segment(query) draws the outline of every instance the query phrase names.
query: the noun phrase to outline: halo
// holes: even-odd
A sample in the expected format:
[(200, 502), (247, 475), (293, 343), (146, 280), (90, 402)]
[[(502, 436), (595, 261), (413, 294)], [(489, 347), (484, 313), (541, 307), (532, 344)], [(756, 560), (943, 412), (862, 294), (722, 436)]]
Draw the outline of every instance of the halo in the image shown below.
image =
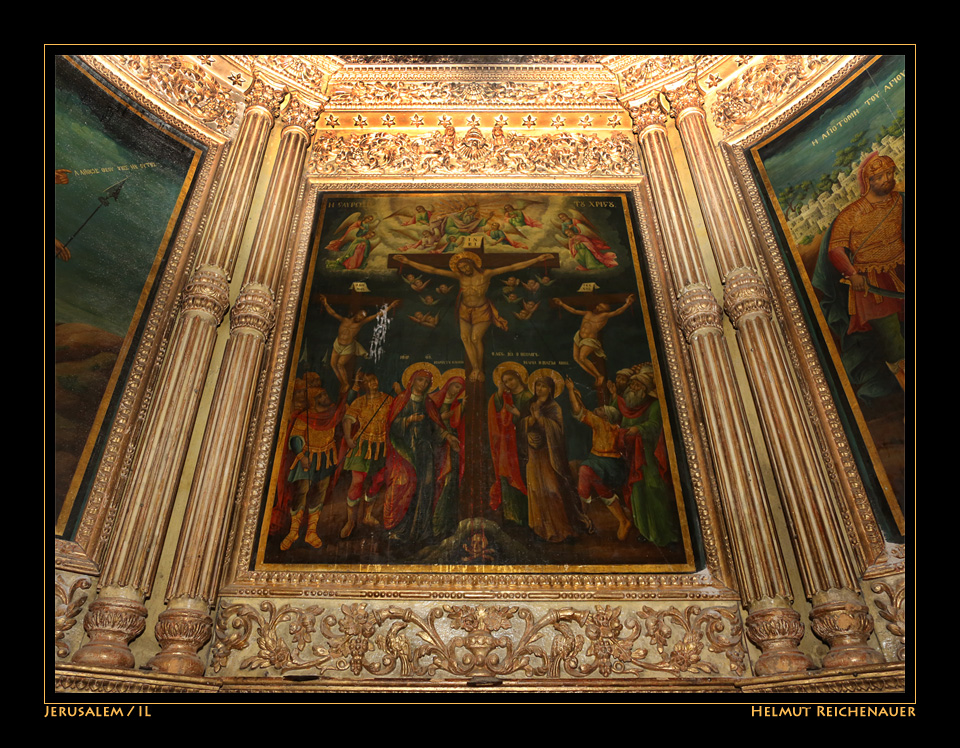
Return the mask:
[(448, 381), (454, 377), (458, 376), (466, 382), (466, 376), (464, 368), (459, 368), (449, 369), (441, 374), (439, 377), (438, 389), (442, 390)]
[(495, 368), (492, 375), (493, 383), (499, 388), (501, 384), (503, 373), (507, 371), (514, 371), (520, 375), (520, 379), (526, 384), (529, 378), (526, 368), (521, 363), (510, 361), (499, 363)]
[(527, 380), (528, 382), (533, 381), (543, 376), (548, 377), (553, 380), (555, 384), (553, 396), (555, 398), (563, 391), (564, 385), (563, 377), (556, 370), (549, 368), (542, 368), (536, 370), (529, 375)]
[(456, 270), (455, 265), (463, 259), (468, 259), (474, 263), (478, 270), (483, 266), (479, 256), (475, 253), (468, 250), (466, 250), (453, 254), (449, 261), (449, 266), (452, 272)]
[(425, 370), (429, 372), (432, 378), (431, 391), (435, 388), (441, 377), (439, 370), (435, 365), (429, 362), (417, 362), (407, 367), (403, 374), (401, 379), (404, 390), (408, 387), (411, 379), (416, 371)]

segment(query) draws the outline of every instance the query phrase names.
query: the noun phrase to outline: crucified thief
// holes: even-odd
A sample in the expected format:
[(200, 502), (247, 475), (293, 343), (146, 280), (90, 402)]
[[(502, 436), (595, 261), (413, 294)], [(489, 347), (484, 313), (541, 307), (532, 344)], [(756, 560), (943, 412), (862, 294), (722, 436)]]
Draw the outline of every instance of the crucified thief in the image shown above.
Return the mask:
[(591, 360), (592, 355), (605, 358), (605, 354), (600, 338), (600, 333), (610, 319), (623, 313), (634, 303), (635, 297), (631, 293), (622, 306), (614, 310), (605, 302), (598, 303), (592, 310), (578, 310), (568, 305), (558, 298), (551, 299), (553, 304), (571, 313), (583, 317), (580, 327), (574, 338), (573, 355), (575, 360), (581, 368), (593, 377), (596, 386), (602, 385), (604, 377)]
[(376, 314), (369, 315), (363, 310), (358, 310), (350, 316), (343, 316), (337, 313), (330, 305), (324, 296), (320, 300), (329, 314), (340, 322), (338, 329), (338, 334), (333, 346), (330, 359), (330, 365), (337, 377), (341, 385), (341, 392), (349, 389), (351, 385), (349, 367), (352, 361), (356, 356), (367, 357), (368, 353), (358, 341), (357, 337), (362, 327), (398, 306), (399, 301), (392, 302), (386, 310), (382, 310)]

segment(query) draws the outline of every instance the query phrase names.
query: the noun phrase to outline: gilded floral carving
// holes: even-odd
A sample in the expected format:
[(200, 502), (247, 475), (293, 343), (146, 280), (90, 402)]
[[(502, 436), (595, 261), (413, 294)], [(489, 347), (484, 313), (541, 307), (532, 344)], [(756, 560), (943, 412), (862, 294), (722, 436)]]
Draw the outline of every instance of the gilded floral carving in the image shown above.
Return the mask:
[(799, 90), (817, 76), (825, 67), (830, 58), (820, 55), (766, 55), (747, 68), (729, 85), (719, 90), (713, 110), (715, 124), (724, 132), (728, 132), (770, 114), (775, 108), (796, 97)]
[(225, 132), (237, 117), (237, 103), (231, 98), (229, 90), (221, 85), (215, 77), (183, 56), (175, 55), (124, 55), (117, 58), (124, 70), (150, 89), (200, 122), (221, 132)]
[(86, 577), (79, 577), (69, 584), (58, 574), (55, 579), (54, 592), (56, 600), (55, 611), (55, 647), (57, 656), (63, 658), (70, 654), (71, 648), (65, 640), (67, 633), (75, 626), (78, 617), (89, 596), (84, 592), (91, 587), (91, 580)]
[(904, 580), (901, 579), (892, 584), (885, 582), (877, 582), (871, 588), (876, 595), (886, 596), (886, 602), (879, 596), (874, 601), (880, 617), (886, 622), (885, 628), (896, 640), (898, 644), (895, 653), (898, 661), (906, 661), (906, 588)]
[(497, 125), (488, 136), (475, 126), (470, 127), (461, 138), (451, 124), (443, 129), (416, 135), (397, 132), (377, 132), (346, 134), (321, 133), (315, 138), (309, 169), (311, 173), (328, 176), (399, 174), (404, 175), (446, 174), (514, 174), (530, 176), (559, 173), (587, 176), (612, 175), (621, 176), (641, 174), (641, 165), (633, 140), (623, 133), (615, 133), (606, 138), (590, 133), (562, 132), (539, 135), (523, 135), (507, 132)]
[(330, 613), (318, 606), (279, 605), (264, 600), (258, 607), (241, 602), (223, 607), (217, 622), (212, 664), (214, 671), (223, 671), (239, 655), (239, 670), (271, 670), (286, 674), (296, 672), (432, 678), (439, 675), (467, 678), (633, 676), (656, 672), (678, 677), (688, 673), (719, 674), (720, 668), (707, 653), (724, 657), (729, 671), (736, 676), (745, 674), (742, 629), (736, 609), (673, 606), (659, 611), (647, 606), (630, 613), (618, 606), (596, 605), (593, 609), (559, 608), (539, 614), (528, 608), (510, 605), (438, 605), (424, 612), (392, 605), (378, 607), (365, 603), (349, 603)]

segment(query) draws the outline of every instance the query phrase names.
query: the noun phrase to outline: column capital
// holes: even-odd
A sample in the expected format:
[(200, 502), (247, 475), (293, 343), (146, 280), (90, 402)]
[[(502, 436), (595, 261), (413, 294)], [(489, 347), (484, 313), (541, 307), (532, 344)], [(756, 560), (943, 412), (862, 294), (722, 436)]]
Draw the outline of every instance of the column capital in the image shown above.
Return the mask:
[(696, 78), (692, 76), (683, 83), (664, 91), (664, 95), (670, 103), (673, 116), (678, 118), (691, 109), (702, 113), (705, 94)]
[(657, 94), (644, 102), (629, 105), (629, 112), (633, 122), (633, 130), (639, 137), (645, 131), (651, 128), (665, 128), (667, 120), (667, 114)]
[(209, 317), (215, 326), (219, 325), (223, 318), (229, 305), (229, 281), (226, 271), (216, 265), (204, 265), (195, 269), (185, 286), (181, 302), (181, 308), (184, 313), (191, 312), (201, 316)]
[(688, 340), (694, 337), (697, 333), (713, 330), (722, 331), (722, 320), (723, 314), (720, 305), (709, 288), (705, 283), (693, 283), (680, 290), (677, 295), (677, 306), (680, 323)]
[(280, 119), (285, 131), (291, 129), (301, 129), (308, 139), (313, 136), (315, 124), (324, 108), (324, 104), (306, 99), (295, 92), (291, 92), (290, 98), (287, 104), (280, 113)]
[(282, 101), (286, 94), (286, 90), (282, 87), (270, 83), (259, 77), (255, 77), (252, 83), (245, 93), (245, 100), (248, 111), (252, 109), (261, 109), (266, 111), (272, 118), (276, 118), (279, 114)]
[(250, 283), (243, 287), (231, 311), (230, 320), (231, 332), (235, 333), (240, 330), (252, 331), (265, 339), (274, 325), (275, 317), (274, 293), (269, 287), (256, 283)]
[(724, 308), (733, 325), (737, 328), (746, 317), (759, 314), (769, 318), (772, 313), (772, 297), (766, 285), (754, 269), (746, 267), (741, 267), (733, 270), (727, 277), (724, 289)]

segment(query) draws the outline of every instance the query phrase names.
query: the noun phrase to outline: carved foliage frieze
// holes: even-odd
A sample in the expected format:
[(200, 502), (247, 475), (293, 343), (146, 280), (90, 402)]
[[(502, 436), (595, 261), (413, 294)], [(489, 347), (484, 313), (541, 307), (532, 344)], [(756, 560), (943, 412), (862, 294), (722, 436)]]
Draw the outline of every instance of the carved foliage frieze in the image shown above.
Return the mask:
[(769, 115), (776, 109), (795, 97), (801, 89), (824, 70), (830, 58), (822, 55), (766, 55), (745, 69), (728, 85), (718, 90), (713, 112), (715, 125), (727, 133)]
[(151, 91), (197, 120), (219, 132), (226, 132), (235, 121), (238, 113), (238, 106), (229, 89), (210, 73), (181, 55), (120, 55), (116, 59), (122, 69)]
[(656, 609), (645, 605), (633, 610), (599, 604), (591, 608), (563, 607), (539, 611), (526, 606), (441, 604), (424, 609), (362, 602), (343, 603), (331, 608), (265, 600), (258, 604), (238, 602), (221, 606), (211, 658), (211, 671), (223, 675), (255, 673), (331, 676), (429, 678), (440, 676), (464, 678), (530, 678), (645, 677), (657, 674), (679, 678), (687, 674), (745, 676), (746, 658), (739, 615), (735, 607), (670, 606)]
[(57, 573), (54, 583), (55, 606), (54, 604), (55, 622), (54, 628), (55, 636), (55, 651), (58, 658), (65, 658), (70, 655), (84, 633), (82, 627), (77, 625), (80, 615), (89, 597), (87, 591), (92, 585), (91, 578), (84, 576), (69, 578)]
[(315, 137), (309, 171), (322, 176), (373, 175), (479, 174), (533, 176), (562, 173), (583, 176), (635, 176), (641, 173), (640, 159), (632, 139), (623, 133), (614, 133), (605, 138), (593, 133), (563, 132), (532, 135), (510, 133), (496, 127), (488, 136), (477, 126), (470, 127), (461, 138), (452, 127), (418, 135), (405, 133), (375, 132), (340, 135), (325, 133)]
[(876, 632), (881, 642), (882, 648), (888, 659), (902, 662), (906, 661), (907, 635), (906, 586), (904, 578), (894, 580), (874, 582), (870, 587), (873, 597), (872, 603), (875, 609)]

